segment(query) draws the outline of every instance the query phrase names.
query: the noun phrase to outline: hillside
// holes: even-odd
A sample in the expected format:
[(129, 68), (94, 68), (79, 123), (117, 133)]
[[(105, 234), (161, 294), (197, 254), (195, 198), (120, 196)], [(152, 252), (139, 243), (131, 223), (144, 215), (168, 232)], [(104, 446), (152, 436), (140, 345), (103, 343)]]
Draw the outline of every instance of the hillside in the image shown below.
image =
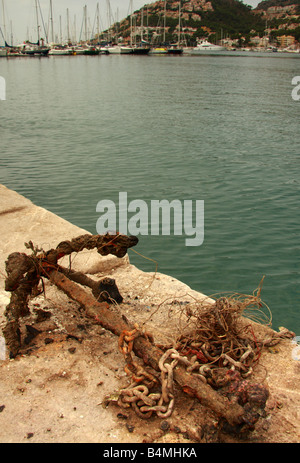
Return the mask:
[(280, 43), (285, 42), (289, 37), (291, 42), (293, 42), (293, 37), (296, 42), (300, 42), (300, 0), (267, 0), (260, 3), (253, 12), (265, 20), (268, 33), (275, 40)]
[[(282, 45), (282, 36), (290, 36), (290, 42), (300, 41), (300, 0), (267, 0), (262, 2), (254, 9), (238, 0), (181, 0), (181, 20), (180, 39), (188, 46), (194, 45), (198, 39), (206, 37), (215, 43), (222, 40), (231, 45), (246, 45), (261, 46), (260, 42), (267, 39), (269, 43), (278, 46)], [(137, 43), (142, 39), (152, 43), (177, 42), (179, 37), (179, 0), (166, 0), (166, 12), (164, 16), (165, 0), (160, 0), (145, 6), (112, 27), (110, 32), (115, 36), (121, 37), (126, 41), (133, 40)]]
[(268, 8), (276, 7), (277, 8), (284, 8), (288, 6), (295, 6), (295, 5), (299, 7), (300, 5), (300, 0), (266, 0), (261, 2), (260, 2), (256, 8), (258, 10), (268, 10)]

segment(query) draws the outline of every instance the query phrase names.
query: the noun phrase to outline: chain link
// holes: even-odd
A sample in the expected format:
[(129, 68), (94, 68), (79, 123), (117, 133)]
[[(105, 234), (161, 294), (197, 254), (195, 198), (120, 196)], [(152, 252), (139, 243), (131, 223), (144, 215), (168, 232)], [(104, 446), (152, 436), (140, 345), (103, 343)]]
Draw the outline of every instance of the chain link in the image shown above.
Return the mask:
[[(154, 411), (160, 418), (166, 418), (171, 416), (175, 405), (173, 370), (177, 366), (180, 355), (175, 349), (168, 349), (162, 356), (159, 361), (160, 374), (161, 392), (149, 392), (152, 387), (158, 384), (158, 380), (144, 368), (133, 360), (132, 355), (133, 342), (137, 337), (145, 334), (140, 332), (136, 324), (132, 331), (123, 331), (119, 338), (119, 350), (124, 356), (126, 363), (125, 370), (128, 375), (131, 375), (133, 383), (127, 388), (121, 390), (118, 401), (118, 405), (125, 408), (132, 407), (135, 411), (137, 415), (144, 419), (150, 418)], [(148, 387), (144, 384), (140, 384), (143, 382), (148, 382)], [(170, 357), (171, 362), (167, 363)]]
[(124, 330), (120, 335), (118, 344), (119, 350), (124, 356), (126, 362), (125, 371), (127, 375), (132, 377), (132, 381), (138, 384), (144, 381), (147, 385), (150, 388), (158, 382), (154, 375), (149, 372), (139, 364), (133, 360), (132, 351), (134, 339), (140, 336), (143, 336), (150, 340), (153, 339), (152, 335), (148, 333), (140, 331), (138, 325), (134, 324), (135, 328), (131, 331)]
[[(131, 375), (132, 382), (129, 387), (120, 391), (118, 402), (119, 406), (127, 408), (132, 407), (138, 416), (144, 419), (150, 418), (154, 411), (158, 417), (165, 418), (171, 416), (175, 405), (174, 388), (174, 370), (179, 363), (183, 364), (189, 373), (197, 372), (197, 376), (201, 380), (206, 383), (207, 381), (206, 377), (212, 374), (210, 365), (204, 365), (198, 361), (197, 355), (193, 356), (190, 360), (185, 356), (181, 355), (176, 349), (172, 348), (167, 350), (160, 358), (158, 364), (160, 371), (160, 381), (152, 374), (148, 372), (140, 365), (135, 362), (132, 357), (132, 350), (134, 339), (139, 336), (143, 335), (135, 324), (135, 328), (131, 331), (124, 331), (119, 338), (119, 348), (125, 357), (126, 363), (125, 371), (129, 376)], [(153, 387), (157, 387), (160, 382), (160, 388), (159, 392), (149, 392)]]

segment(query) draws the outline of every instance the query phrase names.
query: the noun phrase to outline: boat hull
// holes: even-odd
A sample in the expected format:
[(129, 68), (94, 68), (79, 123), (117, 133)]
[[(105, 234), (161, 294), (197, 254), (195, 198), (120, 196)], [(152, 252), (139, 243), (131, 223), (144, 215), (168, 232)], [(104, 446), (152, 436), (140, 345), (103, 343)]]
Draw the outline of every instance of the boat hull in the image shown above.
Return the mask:
[(152, 54), (159, 55), (164, 55), (168, 54), (168, 52), (167, 48), (163, 48), (163, 47), (161, 48), (155, 48), (150, 50), (151, 55)]
[(131, 54), (133, 53), (133, 49), (131, 47), (121, 46), (114, 46), (112, 47), (108, 47), (107, 50), (109, 54)]
[(226, 49), (222, 47), (215, 48), (211, 48), (207, 47), (209, 48), (196, 49), (192, 49), (190, 53), (193, 55), (210, 54), (214, 53), (218, 53), (226, 51)]
[(133, 48), (133, 54), (138, 55), (145, 55), (149, 54), (150, 50), (150, 46), (149, 48), (137, 47), (138, 48)]
[(179, 48), (172, 48), (168, 49), (168, 54), (171, 55), (181, 55), (183, 53), (183, 49)]
[(74, 55), (75, 53), (76, 52), (72, 49), (60, 49), (62, 50), (57, 49), (53, 49), (49, 51), (49, 55), (57, 56)]
[(131, 54), (133, 53), (133, 49), (130, 47), (121, 47), (121, 54)]
[(99, 55), (100, 51), (99, 49), (93, 48), (92, 49), (86, 50), (84, 51), (84, 55)]
[(46, 56), (49, 54), (50, 48), (44, 48), (40, 47), (42, 48), (30, 48), (22, 50), (22, 53), (26, 55), (32, 56), (37, 55), (42, 56)]

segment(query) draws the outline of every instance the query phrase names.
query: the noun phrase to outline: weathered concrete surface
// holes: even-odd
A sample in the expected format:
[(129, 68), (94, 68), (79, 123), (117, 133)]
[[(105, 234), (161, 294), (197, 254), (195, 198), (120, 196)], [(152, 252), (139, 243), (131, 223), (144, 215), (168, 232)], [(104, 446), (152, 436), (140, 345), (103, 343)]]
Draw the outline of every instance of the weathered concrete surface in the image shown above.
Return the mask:
[[(218, 433), (215, 426), (216, 418), (212, 412), (177, 390), (175, 410), (168, 420), (168, 426), (162, 426), (162, 420), (154, 416), (148, 421), (139, 419), (131, 409), (121, 409), (113, 405), (104, 408), (101, 404), (105, 396), (128, 385), (128, 378), (124, 371), (124, 360), (117, 348), (117, 340), (114, 335), (91, 322), (76, 303), (71, 303), (65, 295), (45, 281), (46, 293), (35, 298), (31, 304), (32, 316), (27, 320), (40, 330), (40, 334), (32, 340), (22, 355), (13, 360), (0, 360), (0, 442), (90, 442), (94, 443), (167, 442), (300, 442), (300, 362), (292, 359), (292, 341), (285, 341), (271, 350), (264, 352), (254, 375), (256, 381), (265, 382), (270, 388), (270, 397), (267, 404), (267, 416), (258, 423), (255, 430), (247, 437), (240, 438)], [(179, 322), (174, 311), (179, 305), (200, 300), (206, 297), (171, 277), (157, 273), (144, 273), (129, 263), (128, 257), (121, 259), (112, 256), (104, 257), (91, 251), (72, 256), (72, 268), (88, 273), (94, 278), (109, 276), (115, 279), (125, 301), (115, 310), (119, 310), (131, 321), (145, 324), (157, 343), (171, 341)], [(56, 247), (59, 242), (87, 232), (45, 210), (32, 204), (29, 200), (0, 185), (0, 329), (4, 327), (5, 320), (3, 314), (11, 294), (4, 292), (5, 260), (12, 251), (28, 252), (23, 243), (29, 241), (46, 249)], [(48, 320), (39, 320), (41, 308), (52, 315)], [(70, 265), (68, 258), (64, 265)]]

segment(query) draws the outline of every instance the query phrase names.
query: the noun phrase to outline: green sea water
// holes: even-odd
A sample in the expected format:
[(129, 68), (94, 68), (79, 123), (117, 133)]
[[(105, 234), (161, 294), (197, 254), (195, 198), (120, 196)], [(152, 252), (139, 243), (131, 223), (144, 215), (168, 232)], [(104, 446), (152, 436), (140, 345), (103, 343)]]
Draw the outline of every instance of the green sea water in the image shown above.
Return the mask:
[(185, 236), (141, 235), (136, 250), (148, 260), (130, 251), (131, 262), (145, 270), (163, 272), (181, 280), (194, 289), (209, 295), (230, 292), (251, 294), (265, 275), (261, 298), (271, 310), (274, 330), (283, 325), (300, 335), (299, 275), (300, 265), (300, 102), (292, 99), (292, 78), (300, 74), (300, 55), (284, 54), (234, 54), (222, 56), (88, 56), (6, 59), (0, 59), (0, 75), (6, 79), (6, 101), (0, 101), (0, 182), (24, 195), (37, 204), (94, 233), (99, 215), (95, 208), (100, 200), (109, 199), (118, 204), (119, 192), (127, 192), (128, 200), (142, 199), (148, 204), (153, 200), (204, 200), (204, 240), (202, 246), (190, 247), (185, 245)]

